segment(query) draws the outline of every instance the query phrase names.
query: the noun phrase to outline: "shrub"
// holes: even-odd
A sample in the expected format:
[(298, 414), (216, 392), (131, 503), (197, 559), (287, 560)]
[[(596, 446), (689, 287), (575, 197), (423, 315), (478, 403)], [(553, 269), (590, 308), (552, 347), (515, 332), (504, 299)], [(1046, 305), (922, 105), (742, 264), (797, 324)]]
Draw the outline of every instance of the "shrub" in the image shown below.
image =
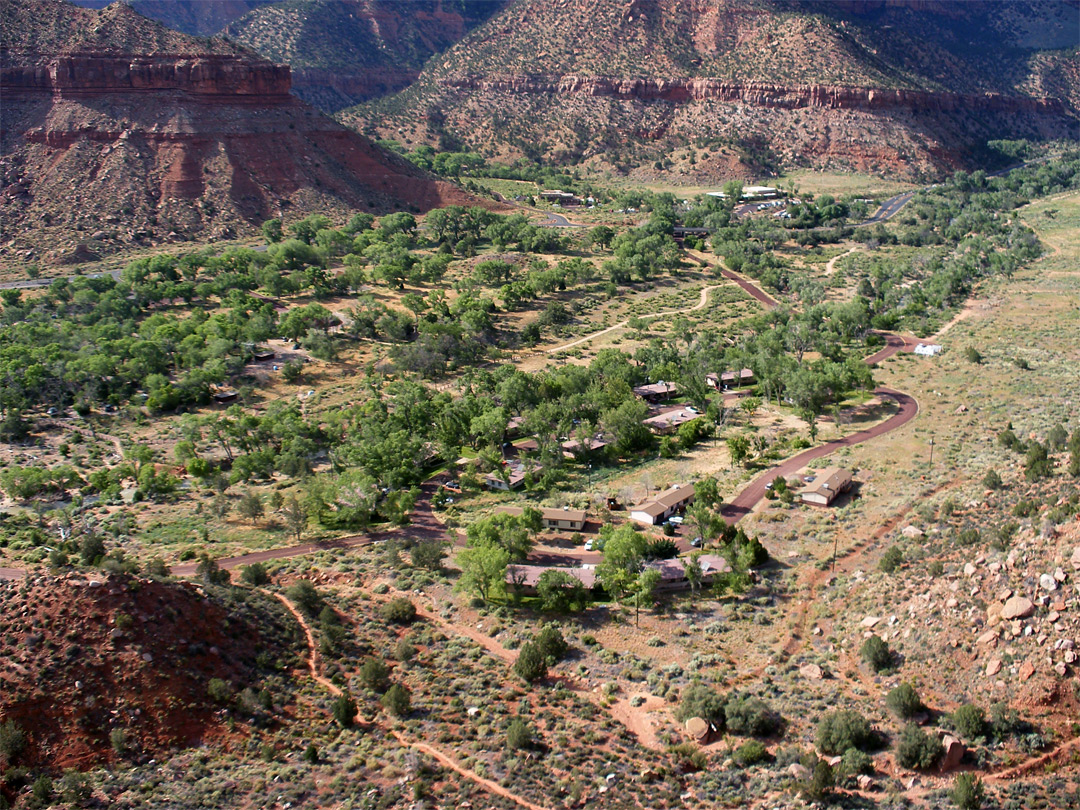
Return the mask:
[(316, 616), (322, 608), (323, 600), (311, 580), (299, 580), (286, 590), (286, 596), (292, 601), (305, 613), (310, 616)]
[(934, 765), (944, 753), (943, 746), (940, 740), (927, 734), (914, 724), (908, 724), (901, 732), (896, 749), (896, 755), (897, 763), (902, 767), (912, 769), (926, 769)]
[(768, 750), (764, 744), (756, 740), (752, 740), (743, 744), (736, 749), (733, 755), (734, 761), (742, 767), (747, 767), (769, 759)]
[(1000, 490), (1003, 486), (1003, 481), (995, 469), (989, 469), (982, 480), (982, 484), (986, 489), (995, 490)]
[(876, 673), (890, 668), (893, 663), (893, 656), (886, 642), (877, 635), (871, 635), (863, 644), (860, 649), (860, 655)]
[(265, 566), (261, 563), (257, 562), (241, 568), (241, 579), (246, 583), (255, 587), (259, 587), (266, 584), (271, 580)]
[(933, 576), (941, 576), (944, 572), (944, 564), (939, 560), (932, 560), (928, 565), (927, 569), (929, 574)]
[(407, 639), (400, 639), (396, 645), (394, 651), (394, 658), (399, 661), (403, 662), (411, 660), (415, 656), (417, 651), (415, 646)]
[(342, 694), (332, 703), (332, 713), (334, 718), (338, 725), (344, 728), (350, 728), (353, 726), (357, 712), (357, 705), (355, 701), (346, 694)]
[(855, 748), (849, 748), (842, 756), (842, 760), (837, 768), (842, 775), (849, 776), (853, 776), (872, 773), (874, 769), (872, 758), (867, 754)]
[(961, 810), (979, 810), (983, 805), (985, 793), (982, 781), (972, 773), (963, 773), (958, 775), (950, 792), (950, 800)]
[(951, 721), (954, 729), (964, 738), (970, 741), (984, 736), (986, 731), (986, 719), (983, 710), (971, 704), (967, 704), (957, 709), (951, 716)]
[(380, 702), (388, 711), (396, 716), (401, 717), (407, 716), (411, 709), (411, 696), (409, 690), (405, 687), (399, 684), (393, 684), (382, 697)]
[(827, 713), (817, 725), (816, 738), (817, 746), (823, 753), (834, 756), (841, 755), (851, 748), (865, 751), (873, 748), (877, 743), (877, 738), (866, 718), (857, 712), (850, 710), (838, 710)]
[(514, 666), (514, 672), (525, 681), (531, 683), (546, 677), (548, 668), (547, 657), (534, 642), (528, 642), (522, 646)]
[(390, 673), (389, 669), (384, 662), (376, 658), (369, 658), (360, 668), (358, 675), (362, 684), (367, 688), (376, 691), (381, 691), (386, 688), (389, 683), (389, 677)]
[(672, 755), (677, 768), (684, 773), (703, 771), (709, 763), (706, 754), (695, 745), (689, 742), (685, 742), (668, 747), (668, 753)]
[(558, 627), (552, 624), (547, 624), (538, 632), (533, 641), (540, 651), (549, 662), (556, 662), (562, 659), (568, 649), (568, 645)]
[(441, 570), (443, 560), (446, 554), (446, 545), (439, 541), (422, 541), (413, 547), (410, 553), (411, 562), (413, 566), (435, 571)]
[(724, 708), (726, 728), (730, 733), (760, 737), (769, 736), (778, 732), (782, 724), (781, 717), (762, 700), (750, 697), (733, 695), (727, 701)]
[(983, 358), (980, 352), (974, 346), (967, 346), (964, 350), (964, 355), (965, 359), (974, 364), (981, 364)]
[(507, 747), (512, 750), (518, 750), (532, 748), (534, 737), (531, 727), (524, 721), (519, 718), (515, 718), (510, 723), (507, 730)]
[(819, 759), (813, 767), (810, 778), (799, 785), (799, 792), (807, 799), (814, 802), (822, 801), (830, 792), (835, 782), (833, 771), (831, 767), (826, 761)]
[(408, 598), (400, 597), (392, 600), (381, 607), (380, 614), (384, 620), (393, 623), (406, 625), (410, 624), (415, 620), (417, 611), (415, 605)]
[(302, 756), (305, 762), (312, 764), (317, 764), (319, 761), (319, 753), (317, 747), (311, 742), (305, 749)]
[(22, 728), (14, 721), (0, 722), (0, 764), (11, 765), (23, 751), (26, 745), (26, 735)]
[(113, 749), (117, 754), (122, 755), (127, 751), (127, 734), (125, 730), (121, 728), (112, 728), (109, 735), (111, 745)]
[(893, 573), (900, 565), (903, 561), (903, 555), (899, 547), (894, 545), (887, 549), (883, 555), (879, 563), (879, 569), (886, 573)]
[(211, 678), (207, 686), (207, 693), (210, 698), (216, 702), (221, 703), (226, 703), (232, 698), (233, 690), (229, 682), (219, 678)]
[(889, 709), (902, 719), (909, 719), (919, 713), (923, 708), (922, 703), (914, 688), (908, 683), (902, 683), (887, 694), (886, 703)]
[(699, 717), (716, 725), (720, 729), (725, 728), (725, 697), (714, 689), (702, 683), (695, 683), (686, 688), (681, 695), (679, 705), (675, 712), (675, 717), (678, 722), (682, 723), (693, 717)]

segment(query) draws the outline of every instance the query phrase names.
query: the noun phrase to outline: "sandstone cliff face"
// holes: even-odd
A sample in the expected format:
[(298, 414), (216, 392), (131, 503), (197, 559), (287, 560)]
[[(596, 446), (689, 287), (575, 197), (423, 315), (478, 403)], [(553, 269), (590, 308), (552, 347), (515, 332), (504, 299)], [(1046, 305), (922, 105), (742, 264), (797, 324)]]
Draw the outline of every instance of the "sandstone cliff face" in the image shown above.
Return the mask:
[(156, 54), (152, 56), (129, 56), (91, 53), (51, 56), (39, 54), (6, 54), (3, 60), (15, 62), (0, 67), (0, 80), (8, 93), (50, 92), (56, 100), (118, 93), (176, 91), (191, 95), (217, 95), (234, 101), (247, 97), (257, 97), (260, 103), (281, 103), (288, 100), (291, 84), (289, 67), (232, 56), (209, 55), (190, 57)]
[[(454, 186), (434, 179), (291, 96), (290, 69), (244, 53), (199, 52), (198, 42), (160, 35), (178, 46), (171, 52), (137, 53), (118, 46), (109, 51), (100, 45), (65, 47), (53, 37), (53, 51), (8, 49), (0, 55), (0, 91), (4, 99), (0, 132), (0, 265), (65, 262), (163, 242), (228, 238), (255, 231), (263, 220), (276, 216), (299, 218), (314, 210), (343, 215), (350, 210), (424, 210), (444, 203), (472, 201)], [(36, 0), (9, 0), (30, 16), (43, 11)], [(86, 10), (74, 9), (80, 29), (87, 23)], [(2, 19), (6, 29), (12, 20), (6, 8)], [(62, 13), (51, 1), (47, 10)]]
[(768, 108), (790, 109), (807, 108), (836, 109), (941, 111), (982, 110), (1037, 114), (1063, 114), (1066, 108), (1060, 99), (1001, 95), (994, 93), (972, 94), (934, 93), (907, 90), (812, 85), (795, 87), (758, 83), (737, 84), (713, 79), (670, 80), (660, 79), (624, 79), (605, 77), (572, 76), (550, 77), (515, 76), (498, 78), (470, 77), (443, 80), (442, 84), (447, 87), (493, 93), (502, 92), (528, 94), (575, 94), (678, 103), (707, 100), (746, 104)]

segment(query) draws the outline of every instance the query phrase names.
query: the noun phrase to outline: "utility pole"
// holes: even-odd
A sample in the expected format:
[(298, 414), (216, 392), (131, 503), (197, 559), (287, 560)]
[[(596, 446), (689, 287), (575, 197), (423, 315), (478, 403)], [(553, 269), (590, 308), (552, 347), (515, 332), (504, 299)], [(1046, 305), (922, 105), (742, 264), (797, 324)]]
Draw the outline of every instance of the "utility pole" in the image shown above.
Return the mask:
[(935, 442), (933, 436), (929, 440), (930, 454), (929, 463), (932, 467), (933, 459), (933, 454)]
[(835, 576), (835, 566), (837, 558), (838, 550), (838, 534), (834, 531), (834, 554), (832, 559), (831, 574)]

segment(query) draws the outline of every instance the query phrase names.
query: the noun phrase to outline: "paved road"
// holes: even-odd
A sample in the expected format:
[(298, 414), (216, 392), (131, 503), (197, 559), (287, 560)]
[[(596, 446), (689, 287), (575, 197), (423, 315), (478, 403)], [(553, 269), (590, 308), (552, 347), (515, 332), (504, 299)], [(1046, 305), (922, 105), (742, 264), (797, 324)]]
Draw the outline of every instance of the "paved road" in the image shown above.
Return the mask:
[(546, 215), (548, 219), (537, 224), (543, 227), (570, 228), (581, 228), (586, 226), (579, 223), (574, 223), (569, 220), (563, 215), (551, 212), (540, 212)]
[(886, 221), (896, 215), (912, 198), (917, 192), (913, 190), (895, 196), (883, 202), (876, 213), (858, 226), (866, 226)]

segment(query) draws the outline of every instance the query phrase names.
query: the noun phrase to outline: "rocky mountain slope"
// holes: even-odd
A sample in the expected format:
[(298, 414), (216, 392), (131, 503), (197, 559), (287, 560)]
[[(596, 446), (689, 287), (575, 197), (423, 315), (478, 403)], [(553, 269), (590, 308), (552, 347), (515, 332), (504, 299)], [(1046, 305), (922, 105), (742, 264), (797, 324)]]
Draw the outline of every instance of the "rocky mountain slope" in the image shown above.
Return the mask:
[(228, 238), (253, 231), (264, 218), (361, 209), (425, 209), (465, 197), (456, 187), (439, 182), (292, 97), (289, 70), (222, 40), (198, 40), (166, 29), (119, 3), (97, 12), (54, 0), (13, 0), (0, 7), (0, 35), (13, 46), (2, 51), (3, 122), (0, 196), (5, 212), (0, 232), (0, 263), (80, 261), (129, 247), (192, 239)]
[[(228, 605), (192, 583), (169, 583), (120, 574), (91, 576), (67, 575), (32, 578), (24, 584), (1, 582), (3, 654), (0, 659), (0, 720), (15, 723), (26, 731), (26, 747), (17, 764), (84, 768), (124, 756), (131, 758), (148, 757), (169, 749), (227, 735), (222, 708), (245, 688), (257, 693), (278, 662), (290, 660), (299, 630), (273, 599), (255, 594)], [(219, 689), (208, 685), (216, 678), (223, 683)], [(251, 712), (260, 711), (252, 698)]]
[[(256, 8), (274, 0), (119, 0), (128, 4), (142, 15), (159, 22), (171, 29), (195, 36), (212, 36), (218, 34), (225, 26)], [(76, 5), (96, 9), (104, 8), (117, 0), (73, 0)]]
[(747, 162), (846, 166), (872, 170), (905, 169), (912, 173), (962, 165), (976, 145), (996, 137), (1061, 138), (1077, 133), (1077, 49), (1080, 6), (1073, 0), (1017, 0), (1003, 3), (858, 0), (837, 3), (802, 0), (586, 0), (581, 2), (520, 0), (429, 64), (415, 85), (397, 96), (360, 108), (344, 117), (372, 134), (432, 142), (448, 136), (497, 152), (635, 165), (685, 143), (734, 148)]
[(416, 79), (425, 62), (462, 38), (470, 30), (504, 6), (506, 0), (341, 0), (290, 0), (254, 10), (225, 28), (226, 35), (275, 61), (289, 64), (293, 72), (293, 91), (303, 99), (325, 110), (335, 110), (402, 89)]

